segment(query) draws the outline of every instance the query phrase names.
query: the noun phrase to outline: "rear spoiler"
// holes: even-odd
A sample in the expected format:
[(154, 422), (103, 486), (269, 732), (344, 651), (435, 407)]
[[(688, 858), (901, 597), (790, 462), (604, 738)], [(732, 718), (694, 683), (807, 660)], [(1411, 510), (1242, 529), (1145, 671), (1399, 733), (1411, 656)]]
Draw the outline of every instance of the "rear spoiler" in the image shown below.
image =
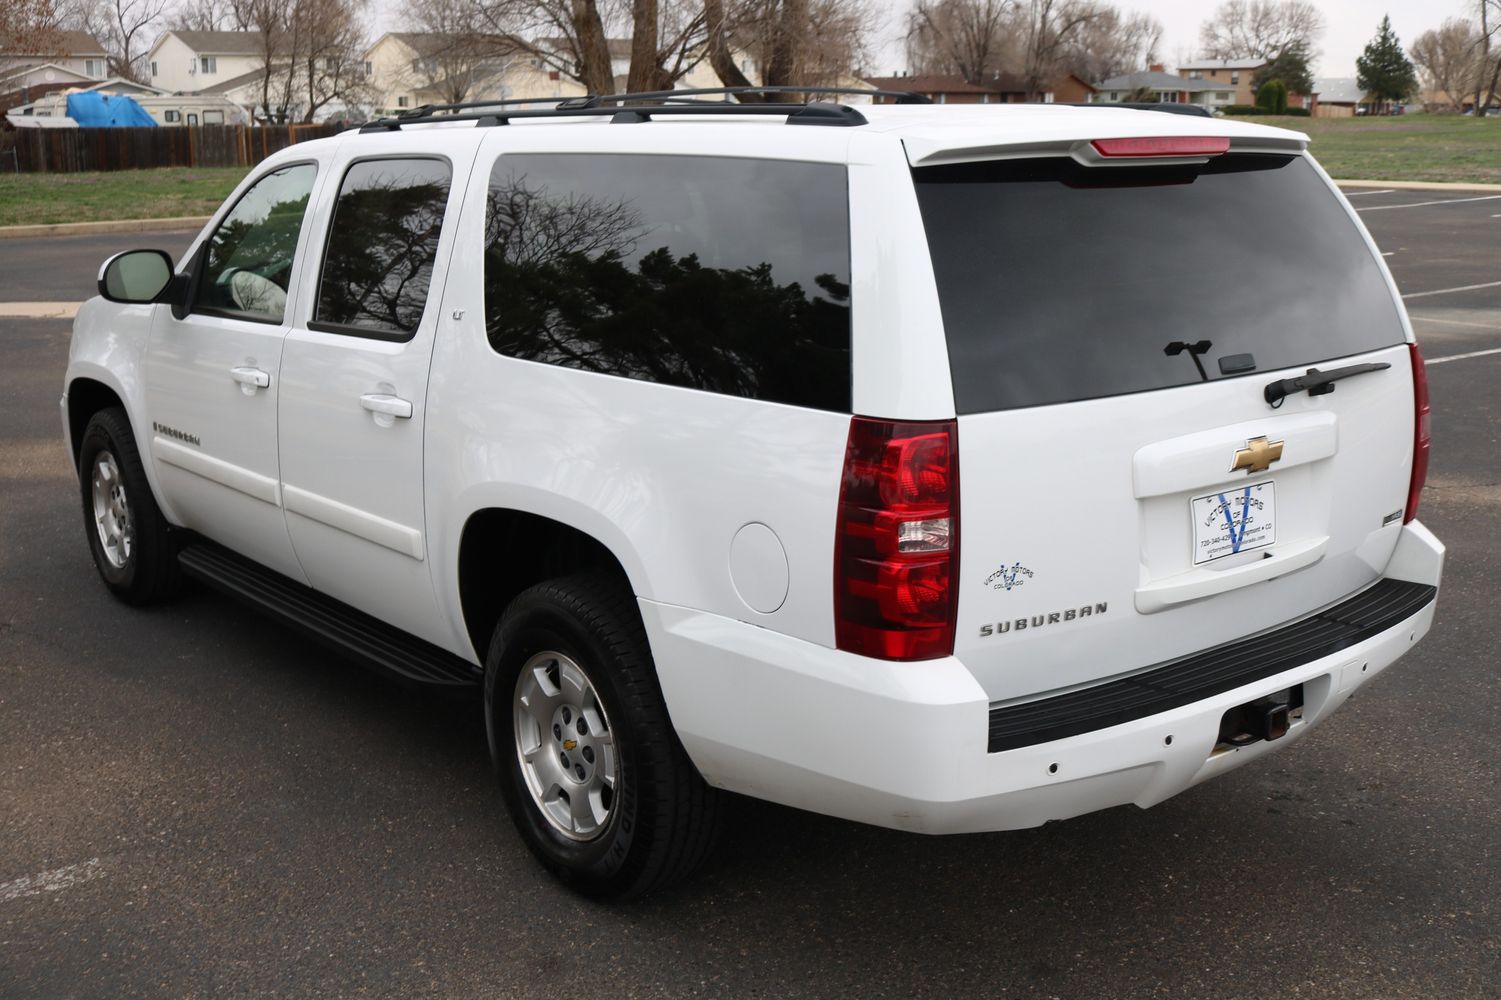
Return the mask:
[(1165, 113), (1198, 117), (1214, 118), (1215, 116), (1210, 109), (1201, 105), (1147, 102), (1065, 102), (1064, 106), (1080, 107), (1093, 109), (1100, 108), (1119, 108), (1132, 110), (1155, 111)]

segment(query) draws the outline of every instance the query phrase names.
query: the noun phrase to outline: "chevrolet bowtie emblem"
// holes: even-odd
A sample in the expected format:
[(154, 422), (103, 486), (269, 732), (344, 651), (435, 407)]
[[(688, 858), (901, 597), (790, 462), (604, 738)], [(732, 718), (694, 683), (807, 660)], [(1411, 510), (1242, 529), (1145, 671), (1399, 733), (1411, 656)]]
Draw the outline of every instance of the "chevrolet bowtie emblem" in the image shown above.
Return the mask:
[(577, 742), (572, 739), (567, 739), (563, 741), (563, 747), (565, 751), (571, 751), (577, 746)]
[(1245, 448), (1236, 451), (1231, 471), (1245, 470), (1250, 474), (1266, 471), (1272, 463), (1278, 461), (1282, 456), (1284, 441), (1270, 441), (1264, 436), (1248, 439)]

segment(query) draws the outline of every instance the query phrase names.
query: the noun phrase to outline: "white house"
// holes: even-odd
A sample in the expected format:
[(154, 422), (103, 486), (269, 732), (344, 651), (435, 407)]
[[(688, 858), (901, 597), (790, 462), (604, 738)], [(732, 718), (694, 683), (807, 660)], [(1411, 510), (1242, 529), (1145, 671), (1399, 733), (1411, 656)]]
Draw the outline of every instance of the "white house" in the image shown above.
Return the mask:
[(0, 51), (0, 77), (10, 77), (13, 71), (23, 68), (48, 66), (73, 73), (90, 80), (103, 80), (107, 73), (107, 56), (102, 46), (93, 36), (81, 31), (60, 31), (53, 33), (53, 41), (34, 47), (38, 52)]
[(262, 37), (258, 32), (216, 32), (169, 30), (158, 37), (147, 54), (148, 71), (152, 85), (170, 92), (195, 93), (219, 87), (226, 82), (260, 70), (264, 64), (264, 47)]
[(464, 101), (534, 98), (563, 98), (584, 95), (584, 89), (575, 81), (548, 67), (543, 61), (492, 36), (405, 32), (386, 32), (364, 53), (364, 71), (375, 114), (387, 115), (428, 104), (453, 103), (461, 94)]

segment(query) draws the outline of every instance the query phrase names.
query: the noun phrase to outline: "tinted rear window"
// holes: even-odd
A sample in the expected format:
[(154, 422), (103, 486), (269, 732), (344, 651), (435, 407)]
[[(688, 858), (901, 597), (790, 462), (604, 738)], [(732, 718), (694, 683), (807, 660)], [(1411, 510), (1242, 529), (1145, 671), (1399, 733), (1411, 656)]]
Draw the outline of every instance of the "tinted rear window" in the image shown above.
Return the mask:
[(505, 355), (616, 376), (847, 413), (850, 403), (849, 232), (845, 167), (827, 164), (708, 157), (572, 154), (505, 154), (492, 171), (486, 227), (485, 291), (487, 332), (493, 349)]
[(958, 412), (974, 413), (1131, 393), (1320, 362), (1399, 343), (1405, 335), (1381, 269), (1343, 208), (1304, 158), (1242, 155), (1223, 156), (1202, 168), (1085, 168), (1063, 158), (1000, 161), (918, 169), (914, 175), (941, 301)]
[(446, 160), (387, 158), (355, 162), (343, 178), (330, 229), (313, 328), (393, 340), (408, 340), (416, 330), (426, 306), (449, 191), (451, 170)]

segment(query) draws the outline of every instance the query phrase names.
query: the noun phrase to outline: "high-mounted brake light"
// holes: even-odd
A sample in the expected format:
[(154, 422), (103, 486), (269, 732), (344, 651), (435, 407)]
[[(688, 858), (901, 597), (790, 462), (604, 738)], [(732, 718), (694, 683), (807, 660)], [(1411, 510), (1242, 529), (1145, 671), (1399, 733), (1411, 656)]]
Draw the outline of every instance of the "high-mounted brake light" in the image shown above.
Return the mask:
[(1417, 514), (1421, 491), (1425, 483), (1429, 460), (1431, 441), (1430, 428), (1431, 414), (1425, 365), (1418, 345), (1414, 343), (1409, 345), (1411, 357), (1414, 392), (1415, 422), (1415, 433), (1412, 470), (1409, 491), (1404, 517), (1404, 524), (1413, 521)]
[(1169, 136), (1105, 139), (1098, 139), (1091, 143), (1100, 156), (1111, 158), (1192, 157), (1209, 157), (1222, 155), (1229, 150), (1230, 140), (1224, 137), (1190, 137)]
[(953, 652), (957, 603), (958, 531), (957, 421), (889, 422), (855, 416), (851, 421), (840, 493), (835, 552), (835, 610), (836, 644), (839, 649), (888, 660), (921, 660), (947, 656)]

